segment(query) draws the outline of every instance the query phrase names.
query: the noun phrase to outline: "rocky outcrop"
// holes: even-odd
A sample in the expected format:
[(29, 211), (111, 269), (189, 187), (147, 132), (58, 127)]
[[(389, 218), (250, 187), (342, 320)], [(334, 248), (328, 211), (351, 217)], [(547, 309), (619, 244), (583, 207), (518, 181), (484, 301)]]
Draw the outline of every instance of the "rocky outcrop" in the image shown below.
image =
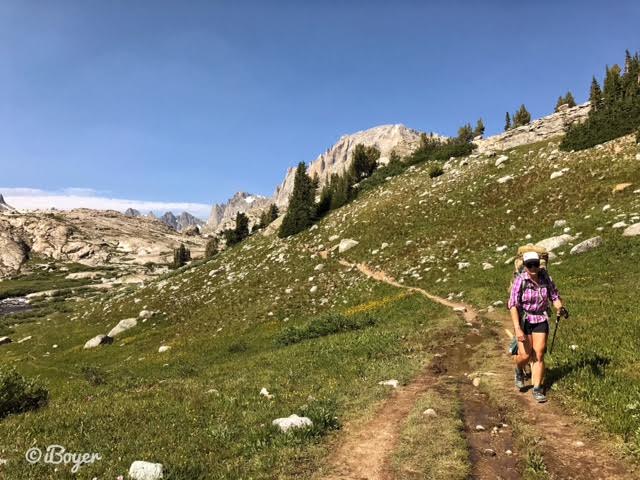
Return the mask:
[(140, 217), (141, 215), (140, 211), (137, 210), (132, 208), (127, 208), (124, 213), (126, 216), (133, 217)]
[(565, 133), (569, 126), (577, 122), (581, 122), (586, 119), (590, 109), (590, 103), (589, 102), (570, 108), (565, 105), (561, 106), (558, 112), (538, 119), (526, 125), (512, 129), (500, 134), (484, 139), (473, 140), (478, 147), (478, 152), (483, 153), (493, 151), (501, 151), (523, 145), (542, 141)]
[[(353, 150), (358, 143), (367, 146), (374, 146), (380, 150), (381, 154), (379, 162), (383, 164), (388, 163), (391, 152), (395, 151), (401, 157), (409, 154), (419, 146), (420, 140), (420, 132), (406, 127), (403, 125), (398, 124), (380, 126), (341, 137), (339, 141), (309, 164), (308, 169), (309, 176), (318, 175), (320, 189), (333, 173), (341, 174), (347, 169), (351, 162)], [(293, 190), (295, 167), (288, 169), (285, 179), (276, 189), (273, 199), (277, 206), (282, 210), (288, 206), (289, 197)]]
[(16, 212), (17, 210), (6, 203), (4, 198), (2, 194), (0, 194), (0, 212)]
[(198, 236), (187, 236), (180, 234), (158, 221), (142, 217), (130, 217), (115, 211), (100, 211), (84, 209), (52, 213), (48, 212), (39, 212), (0, 214), (0, 278), (18, 272), (30, 256), (35, 255), (61, 261), (75, 262), (94, 267), (108, 264), (123, 267), (150, 264), (165, 264), (171, 261), (174, 248), (183, 243), (190, 249), (193, 257), (197, 257), (203, 254), (205, 240)]
[(246, 192), (236, 192), (226, 203), (214, 205), (206, 225), (207, 230), (213, 232), (220, 231), (234, 226), (236, 214), (240, 212), (248, 214), (250, 226), (257, 222), (261, 213), (272, 203), (272, 199), (263, 196), (250, 194)]

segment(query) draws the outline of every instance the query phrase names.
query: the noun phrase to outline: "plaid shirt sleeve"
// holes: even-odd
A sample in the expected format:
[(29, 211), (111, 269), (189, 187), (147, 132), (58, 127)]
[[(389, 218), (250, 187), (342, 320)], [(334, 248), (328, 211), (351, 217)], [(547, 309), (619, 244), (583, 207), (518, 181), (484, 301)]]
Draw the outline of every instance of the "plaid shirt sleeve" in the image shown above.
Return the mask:
[(551, 277), (550, 275), (549, 278), (549, 295), (552, 301), (557, 301), (560, 297), (559, 293), (556, 286)]
[(520, 301), (519, 294), (523, 280), (523, 279), (519, 274), (515, 279), (513, 283), (508, 303), (506, 308), (510, 309), (515, 306), (516, 307), (520, 307)]

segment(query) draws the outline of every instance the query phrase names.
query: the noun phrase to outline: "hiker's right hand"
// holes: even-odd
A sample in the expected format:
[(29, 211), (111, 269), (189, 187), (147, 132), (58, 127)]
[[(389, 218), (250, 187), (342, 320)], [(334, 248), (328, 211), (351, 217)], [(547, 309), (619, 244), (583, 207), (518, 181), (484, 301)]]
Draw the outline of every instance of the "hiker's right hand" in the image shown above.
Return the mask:
[(525, 341), (525, 337), (524, 333), (522, 329), (518, 328), (519, 329), (516, 329), (515, 335), (518, 341), (523, 342)]

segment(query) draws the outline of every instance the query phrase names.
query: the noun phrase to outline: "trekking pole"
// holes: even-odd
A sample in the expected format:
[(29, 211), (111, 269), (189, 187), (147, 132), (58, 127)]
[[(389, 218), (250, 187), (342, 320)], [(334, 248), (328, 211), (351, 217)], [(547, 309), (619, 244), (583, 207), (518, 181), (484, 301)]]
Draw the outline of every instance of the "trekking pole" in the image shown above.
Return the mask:
[(558, 313), (556, 317), (556, 319), (554, 331), (552, 339), (552, 341), (549, 353), (551, 354), (553, 350), (554, 345), (557, 331), (558, 329), (560, 318), (560, 314)]

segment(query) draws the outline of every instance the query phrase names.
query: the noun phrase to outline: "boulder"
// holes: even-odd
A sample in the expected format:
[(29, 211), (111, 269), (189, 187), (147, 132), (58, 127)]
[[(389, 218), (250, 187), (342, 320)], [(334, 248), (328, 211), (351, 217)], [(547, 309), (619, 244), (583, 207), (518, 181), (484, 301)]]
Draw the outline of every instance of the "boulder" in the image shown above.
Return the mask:
[(272, 425), (279, 427), (282, 432), (286, 432), (290, 429), (310, 426), (314, 425), (311, 419), (307, 417), (300, 417), (295, 414), (293, 414), (288, 417), (278, 418), (272, 421)]
[(622, 234), (624, 236), (636, 236), (640, 235), (640, 223), (636, 223), (632, 225), (631, 225), (624, 230)]
[(339, 244), (338, 251), (339, 253), (343, 253), (356, 246), (359, 242), (355, 240), (351, 239), (342, 239)]
[(169, 346), (163, 345), (159, 347), (158, 352), (159, 353), (163, 353), (171, 349), (171, 347)]
[(566, 226), (567, 225), (567, 221), (563, 219), (559, 220), (556, 220), (554, 223), (553, 227), (556, 228), (561, 228)]
[(561, 235), (547, 238), (536, 243), (535, 245), (539, 247), (545, 248), (547, 251), (551, 251), (573, 240), (574, 238), (573, 236), (566, 234)]
[(159, 463), (154, 463), (143, 461), (134, 461), (131, 465), (129, 471), (129, 477), (134, 480), (159, 480), (163, 478), (163, 465)]
[(502, 184), (507, 182), (513, 179), (513, 176), (510, 175), (506, 175), (498, 179), (497, 182), (498, 183)]
[(498, 157), (495, 162), (495, 166), (497, 167), (506, 162), (509, 160), (509, 157), (505, 155), (502, 155)]
[(615, 229), (624, 228), (628, 226), (625, 221), (621, 221), (614, 223), (611, 227)]
[(602, 237), (598, 236), (586, 240), (576, 245), (570, 250), (570, 254), (578, 254), (583, 253), (598, 247), (602, 245), (603, 241)]
[(555, 171), (551, 173), (550, 178), (551, 179), (555, 179), (560, 177), (564, 175), (564, 172), (562, 171)]
[(147, 310), (141, 310), (139, 313), (138, 317), (141, 319), (148, 319), (152, 317), (154, 313), (154, 312)]
[(485, 270), (493, 269), (494, 267), (491, 263), (487, 262), (483, 262), (482, 265), (482, 269)]
[(467, 268), (471, 265), (470, 264), (469, 262), (458, 262), (458, 264), (457, 265), (459, 270), (462, 270)]
[(87, 341), (84, 346), (84, 349), (88, 349), (98, 347), (99, 345), (112, 344), (114, 339), (106, 335), (100, 334)]
[(2, 336), (1, 338), (0, 336), (0, 345), (9, 344), (7, 343), (12, 343), (12, 339), (10, 337), (6, 336)]
[(132, 328), (137, 325), (137, 320), (134, 318), (128, 318), (120, 321), (114, 328), (110, 330), (107, 336), (113, 338), (127, 330)]

